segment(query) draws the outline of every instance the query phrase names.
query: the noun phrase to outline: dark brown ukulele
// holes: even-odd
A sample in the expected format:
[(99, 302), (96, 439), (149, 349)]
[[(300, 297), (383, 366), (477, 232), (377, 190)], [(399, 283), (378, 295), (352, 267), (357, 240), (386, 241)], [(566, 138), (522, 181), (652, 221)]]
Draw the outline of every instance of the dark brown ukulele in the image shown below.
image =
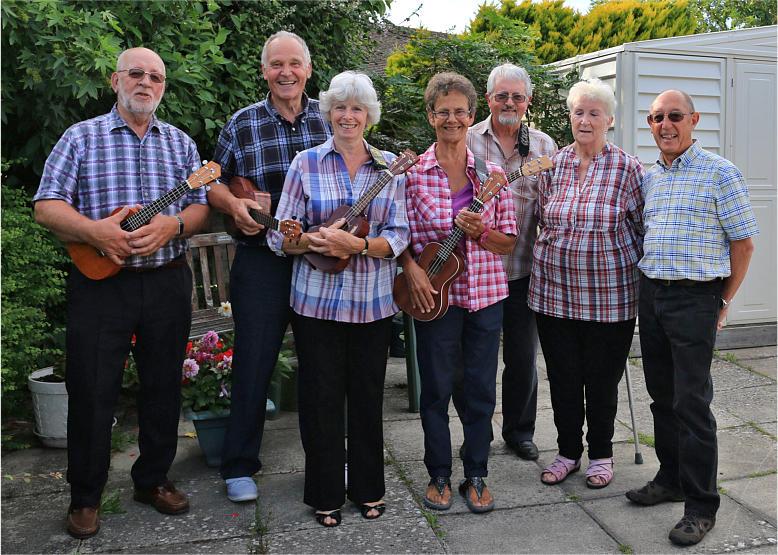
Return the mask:
[[(233, 176), (228, 183), (229, 190), (235, 197), (254, 200), (260, 205), (260, 210), (250, 208), (248, 211), (251, 218), (266, 228), (259, 232), (258, 236), (264, 236), (268, 229), (277, 230), (294, 241), (302, 234), (301, 223), (294, 220), (279, 220), (270, 215), (271, 206), (270, 193), (259, 191), (252, 180), (244, 177)], [(244, 239), (248, 237), (239, 230), (231, 216), (224, 214), (225, 229), (231, 236), (237, 239)]]
[[(413, 307), (409, 288), (405, 273), (401, 273), (395, 277), (393, 289), (394, 300), (402, 310), (420, 321), (430, 321), (443, 316), (447, 311), (449, 304), (449, 292), (451, 285), (464, 270), (464, 258), (455, 250), (464, 233), (459, 227), (454, 226), (452, 231), (443, 243), (431, 242), (425, 245), (416, 263), (425, 271), (433, 289), (438, 293), (433, 295), (434, 306), (430, 312), (424, 313), (420, 307)], [(485, 203), (498, 194), (501, 189), (508, 186), (504, 173), (495, 171), (491, 173), (480, 189), (478, 196), (474, 198), (468, 210), (472, 212), (479, 213), (483, 211)]]
[[(384, 169), (376, 181), (357, 201), (353, 206), (343, 205), (337, 208), (325, 223), (320, 226), (311, 227), (308, 231), (314, 232), (321, 227), (329, 227), (341, 218), (346, 219), (342, 229), (360, 238), (366, 237), (369, 231), (369, 222), (366, 215), (367, 208), (370, 203), (393, 177), (404, 173), (418, 161), (418, 156), (410, 150), (406, 150), (397, 157), (388, 169)], [(315, 268), (326, 273), (339, 273), (347, 267), (350, 261), (350, 257), (344, 258), (333, 257), (311, 252), (304, 254), (307, 261)]]
[[(131, 208), (129, 214), (120, 224), (121, 229), (128, 232), (134, 231), (145, 225), (156, 215), (175, 202), (190, 190), (194, 190), (218, 179), (221, 174), (221, 166), (215, 162), (209, 162), (197, 170), (179, 185), (148, 205), (139, 209)], [(116, 264), (100, 250), (91, 245), (84, 243), (70, 242), (65, 245), (70, 257), (77, 268), (87, 277), (94, 280), (101, 280), (113, 276), (121, 270), (121, 266)], [(112, 214), (120, 212), (123, 208), (117, 208)]]

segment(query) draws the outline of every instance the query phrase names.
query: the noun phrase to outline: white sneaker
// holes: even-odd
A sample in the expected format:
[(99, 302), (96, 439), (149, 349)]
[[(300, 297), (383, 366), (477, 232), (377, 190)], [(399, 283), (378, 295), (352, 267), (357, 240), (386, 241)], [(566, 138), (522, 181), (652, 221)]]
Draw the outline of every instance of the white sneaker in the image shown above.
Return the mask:
[(225, 480), (227, 488), (227, 496), (230, 501), (237, 502), (242, 502), (256, 500), (257, 498), (257, 485), (251, 477), (239, 477)]

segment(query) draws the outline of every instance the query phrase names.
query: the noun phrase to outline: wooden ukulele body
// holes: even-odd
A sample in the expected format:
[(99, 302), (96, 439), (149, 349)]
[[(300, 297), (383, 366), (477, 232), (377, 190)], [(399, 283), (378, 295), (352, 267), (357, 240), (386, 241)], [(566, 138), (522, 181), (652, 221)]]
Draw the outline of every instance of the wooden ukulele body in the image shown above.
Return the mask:
[(422, 312), (420, 307), (413, 308), (408, 282), (404, 273), (399, 274), (395, 279), (393, 290), (393, 294), (395, 301), (403, 311), (421, 321), (430, 321), (443, 316), (447, 312), (449, 305), (449, 291), (452, 284), (464, 270), (464, 261), (461, 255), (453, 251), (439, 270), (430, 276), (429, 269), (443, 245), (437, 242), (432, 242), (425, 245), (419, 256), (417, 263), (428, 275), (432, 286), (438, 293), (433, 295), (434, 306), (430, 312)]
[[(315, 268), (325, 273), (338, 273), (343, 271), (349, 264), (351, 257), (343, 258), (332, 257), (312, 252), (303, 254), (307, 261)], [(363, 214), (353, 219), (351, 224), (346, 223), (343, 229), (356, 237), (365, 238), (369, 232), (369, 223), (366, 216)], [(311, 227), (307, 232), (315, 232), (321, 227), (330, 227), (339, 219), (346, 218), (351, 207), (347, 205), (342, 205), (335, 210), (325, 223), (320, 226)]]

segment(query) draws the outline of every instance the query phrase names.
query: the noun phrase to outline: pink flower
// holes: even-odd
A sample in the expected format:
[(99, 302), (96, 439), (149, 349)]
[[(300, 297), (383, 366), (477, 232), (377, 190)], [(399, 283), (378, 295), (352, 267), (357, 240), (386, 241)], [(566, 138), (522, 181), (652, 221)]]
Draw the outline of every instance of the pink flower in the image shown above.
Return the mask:
[(190, 379), (198, 375), (199, 370), (199, 366), (197, 362), (190, 358), (186, 358), (183, 363), (183, 377)]
[(208, 351), (212, 351), (216, 346), (219, 341), (219, 337), (217, 333), (211, 330), (206, 333), (203, 337), (201, 341), (202, 348)]

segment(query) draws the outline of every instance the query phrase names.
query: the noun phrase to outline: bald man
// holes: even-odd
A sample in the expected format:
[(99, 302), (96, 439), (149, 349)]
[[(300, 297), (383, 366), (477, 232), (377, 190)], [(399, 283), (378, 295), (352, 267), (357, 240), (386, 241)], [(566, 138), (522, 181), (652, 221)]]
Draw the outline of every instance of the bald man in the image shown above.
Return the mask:
[(717, 329), (724, 327), (728, 307), (746, 275), (753, 249), (752, 237), (759, 231), (749, 200), (747, 187), (741, 172), (728, 160), (704, 150), (692, 136), (700, 117), (690, 96), (683, 91), (669, 90), (659, 95), (651, 105), (647, 120), (661, 156), (644, 177), (644, 254), (638, 265), (642, 273), (639, 304), (639, 327), (643, 367), (654, 419), (655, 445), (660, 467), (654, 479), (641, 488), (628, 491), (626, 497), (638, 505), (653, 505), (664, 502), (684, 501), (684, 515), (669, 533), (669, 539), (676, 545), (686, 546), (698, 543), (714, 525), (720, 501), (717, 489), (717, 456), (716, 421), (709, 407), (714, 393), (710, 370)]
[(149, 204), (183, 182), (201, 163), (194, 141), (182, 131), (157, 119), (154, 114), (164, 94), (166, 82), (165, 66), (160, 56), (145, 47), (122, 51), (110, 83), (118, 98), (110, 113), (74, 125), (67, 130), (49, 155), (35, 200), (35, 219), (64, 241), (90, 244), (122, 268), (117, 275), (101, 280), (90, 280), (74, 266), (69, 273), (67, 291), (66, 383), (68, 394), (68, 481), (71, 487), (71, 501), (66, 520), (67, 533), (82, 540), (99, 532), (99, 505), (109, 470), (113, 414), (133, 336), (137, 339), (133, 351), (139, 374), (138, 418), (140, 455), (131, 469), (136, 501), (151, 505), (164, 514), (180, 514), (190, 509), (187, 497), (170, 483), (167, 474), (176, 453), (181, 371), (191, 320), (192, 275), (185, 258), (188, 236), (200, 230), (209, 213), (204, 189), (192, 190), (152, 219), (148, 224), (132, 232), (121, 230), (120, 223), (128, 214), (127, 207)]

